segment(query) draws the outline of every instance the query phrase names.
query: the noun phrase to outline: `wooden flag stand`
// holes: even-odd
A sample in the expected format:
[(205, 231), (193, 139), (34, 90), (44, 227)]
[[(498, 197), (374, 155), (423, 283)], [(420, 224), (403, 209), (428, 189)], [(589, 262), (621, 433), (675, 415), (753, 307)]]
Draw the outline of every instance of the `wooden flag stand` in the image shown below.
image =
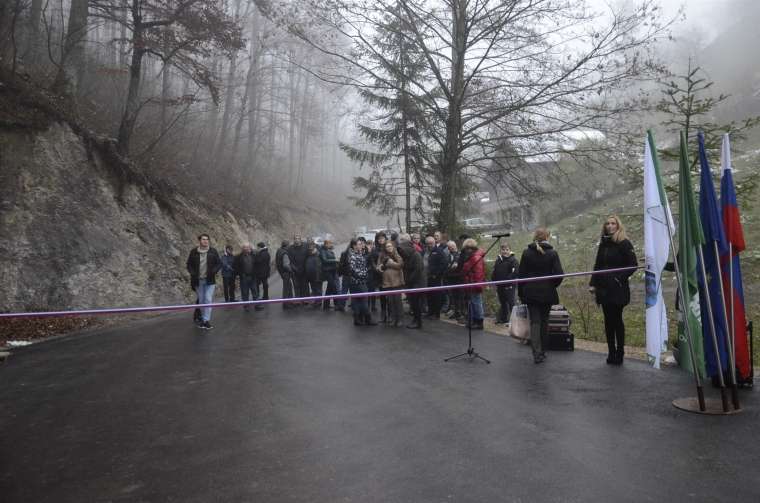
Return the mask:
[(740, 413), (744, 409), (733, 409), (726, 411), (723, 410), (722, 400), (709, 398), (704, 399), (704, 410), (701, 410), (698, 398), (694, 397), (687, 397), (673, 400), (673, 406), (681, 410), (694, 413), (708, 415), (734, 415)]

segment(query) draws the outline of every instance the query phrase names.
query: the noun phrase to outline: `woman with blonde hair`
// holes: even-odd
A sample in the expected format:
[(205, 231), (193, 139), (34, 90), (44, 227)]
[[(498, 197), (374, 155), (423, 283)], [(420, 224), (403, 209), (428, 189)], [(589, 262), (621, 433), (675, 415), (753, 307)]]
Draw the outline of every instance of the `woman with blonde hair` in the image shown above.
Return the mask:
[[(563, 277), (550, 279), (526, 282), (519, 282), (518, 287), (518, 295), (522, 302), (527, 305), (530, 321), (530, 334), (534, 363), (542, 363), (546, 358), (543, 348), (543, 342), (546, 337), (549, 315), (552, 305), (559, 303), (557, 288), (561, 284)], [(533, 241), (523, 252), (519, 263), (518, 278), (532, 278), (564, 274), (558, 253), (548, 241), (550, 234), (545, 228), (537, 228), (534, 233)]]
[[(592, 275), (589, 284), (589, 289), (595, 296), (597, 304), (601, 305), (604, 316), (605, 333), (608, 345), (608, 355), (606, 363), (616, 365), (622, 364), (624, 353), (625, 331), (622, 313), (624, 308), (630, 301), (629, 277), (633, 274), (634, 269), (627, 271), (608, 274), (598, 274)], [(612, 215), (607, 218), (602, 226), (600, 239), (594, 267), (594, 271), (627, 267), (637, 265), (637, 261), (633, 246), (627, 238), (624, 227), (618, 216)]]

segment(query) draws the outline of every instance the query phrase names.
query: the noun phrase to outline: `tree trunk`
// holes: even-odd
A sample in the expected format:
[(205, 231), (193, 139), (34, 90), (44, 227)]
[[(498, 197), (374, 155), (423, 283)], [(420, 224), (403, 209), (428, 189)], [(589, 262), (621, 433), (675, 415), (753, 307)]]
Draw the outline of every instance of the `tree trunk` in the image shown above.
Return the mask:
[[(164, 132), (167, 126), (167, 104), (170, 98), (171, 84), (171, 76), (170, 72), (171, 64), (169, 61), (164, 61), (161, 72), (162, 81), (160, 111), (160, 131)], [(163, 53), (168, 54), (170, 49), (170, 45), (173, 37), (173, 33), (170, 27), (165, 27), (162, 34), (163, 44)]]
[(276, 117), (277, 103), (278, 89), (276, 86), (275, 58), (273, 52), (270, 59), (270, 112), (268, 134), (268, 140), (269, 144), (268, 155), (271, 163), (272, 161), (273, 163), (276, 146)]
[[(218, 139), (215, 146), (213, 158), (219, 160), (222, 158), (227, 139), (233, 109), (236, 84), (235, 86), (237, 63), (237, 51), (231, 57), (229, 66), (225, 91), (225, 102), (221, 126)], [(240, 0), (236, 1), (234, 18), (236, 23), (240, 20)], [(226, 166), (227, 170), (232, 170), (232, 166)]]
[(15, 70), (16, 56), (15, 27), (21, 6), (20, 0), (10, 1), (4, 0), (0, 2), (0, 67)]
[[(213, 149), (217, 133), (219, 113), (219, 106), (215, 103), (211, 102), (211, 107), (208, 118), (204, 143), (204, 147), (206, 148), (206, 155), (204, 156), (204, 163), (207, 164), (213, 161)], [(211, 75), (217, 75), (220, 69), (221, 63), (218, 58), (215, 58), (212, 64)]]
[(299, 91), (302, 74), (297, 71), (294, 61), (296, 56), (295, 50), (290, 49), (290, 68), (288, 69), (290, 82), (289, 109), (288, 153), (289, 183), (289, 189), (291, 194), (295, 192), (297, 181), (297, 169), (295, 157), (296, 147), (297, 112)]
[(260, 14), (257, 8), (254, 6), (252, 14), (251, 25), (251, 41), (250, 65), (247, 77), (247, 86), (250, 103), (248, 114), (248, 139), (246, 161), (246, 170), (249, 171), (254, 169), (255, 160), (254, 159), (255, 148), (257, 140), (256, 121), (256, 112), (259, 106), (258, 97), (258, 83), (259, 61), (261, 50), (259, 42), (260, 24)]
[(239, 158), (238, 151), (242, 130), (242, 126), (247, 116), (247, 109), (249, 94), (248, 85), (246, 84), (244, 93), (239, 106), (239, 112), (235, 127), (233, 138), (233, 144), (227, 156), (226, 162), (230, 163), (231, 169), (235, 169)]
[(84, 76), (85, 59), (84, 54), (84, 44), (87, 33), (88, 0), (71, 0), (71, 8), (69, 12), (69, 24), (61, 55), (61, 61), (52, 88), (54, 93), (78, 96), (82, 88), (82, 80)]
[(130, 65), (128, 90), (125, 108), (118, 134), (118, 141), (117, 150), (121, 155), (126, 156), (129, 154), (129, 147), (139, 108), (139, 99), (142, 63), (142, 59), (145, 53), (143, 48), (141, 15), (140, 10), (140, 0), (132, 0), (131, 13), (132, 11), (133, 25), (132, 56)]
[(27, 30), (26, 47), (29, 62), (33, 64), (37, 64), (41, 53), (40, 32), (42, 5), (43, 4), (42, 0), (31, 0)]
[(438, 226), (441, 231), (448, 231), (456, 226), (456, 209), (455, 204), (457, 195), (456, 178), (459, 168), (458, 163), (461, 150), (461, 109), (464, 87), (464, 60), (466, 48), (466, 12), (467, 0), (455, 0), (452, 4), (452, 46), (451, 50), (452, 68), (451, 76), (448, 115), (446, 121), (446, 139), (440, 166), (441, 184), (441, 191), (440, 210), (437, 221)]
[(121, 69), (127, 65), (126, 45), (127, 33), (128, 1), (129, 0), (122, 0), (121, 4), (122, 12), (120, 24), (121, 28), (120, 35), (120, 40), (118, 45), (119, 51), (119, 65)]

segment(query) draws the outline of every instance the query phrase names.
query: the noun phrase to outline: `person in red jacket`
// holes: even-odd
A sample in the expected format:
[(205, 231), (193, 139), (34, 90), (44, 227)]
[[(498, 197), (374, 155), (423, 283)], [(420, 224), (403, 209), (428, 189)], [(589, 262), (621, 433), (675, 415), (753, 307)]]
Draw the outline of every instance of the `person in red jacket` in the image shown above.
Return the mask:
[[(485, 272), (484, 251), (478, 248), (477, 240), (470, 238), (464, 241), (462, 251), (467, 257), (463, 263), (462, 272), (464, 284), (484, 282), (486, 277)], [(465, 289), (465, 293), (469, 298), (469, 312), (468, 323), (472, 323), (472, 328), (479, 329), (483, 329), (484, 311), (482, 297), (482, 287), (474, 287)]]

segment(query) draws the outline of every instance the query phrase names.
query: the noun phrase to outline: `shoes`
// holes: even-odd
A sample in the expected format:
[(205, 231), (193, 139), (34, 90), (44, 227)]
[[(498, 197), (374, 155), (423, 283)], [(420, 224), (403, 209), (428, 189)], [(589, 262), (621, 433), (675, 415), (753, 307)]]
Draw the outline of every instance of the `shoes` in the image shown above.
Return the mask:
[(447, 319), (454, 320), (458, 318), (462, 316), (460, 314), (455, 312), (447, 317), (449, 318)]
[(411, 324), (406, 326), (407, 329), (421, 329), (421, 323), (412, 322)]
[(337, 306), (336, 308), (335, 306), (335, 311), (338, 312), (344, 312), (345, 310), (345, 308), (341, 306)]
[(618, 365), (622, 365), (623, 363), (624, 355), (624, 351), (622, 350), (617, 350), (615, 354), (615, 358), (613, 364)]
[(534, 363), (537, 364), (543, 363), (546, 359), (546, 357), (545, 353), (541, 352), (542, 353), (535, 353), (534, 356)]
[(612, 352), (608, 352), (608, 355), (606, 359), (606, 363), (610, 365), (615, 364), (615, 354)]
[(205, 321), (200, 324), (199, 325), (200, 328), (208, 330), (212, 329), (213, 327), (210, 323), (209, 321)]
[(365, 325), (370, 326), (377, 326), (377, 322), (374, 322), (372, 319), (371, 315), (367, 314), (364, 319), (364, 321)]

